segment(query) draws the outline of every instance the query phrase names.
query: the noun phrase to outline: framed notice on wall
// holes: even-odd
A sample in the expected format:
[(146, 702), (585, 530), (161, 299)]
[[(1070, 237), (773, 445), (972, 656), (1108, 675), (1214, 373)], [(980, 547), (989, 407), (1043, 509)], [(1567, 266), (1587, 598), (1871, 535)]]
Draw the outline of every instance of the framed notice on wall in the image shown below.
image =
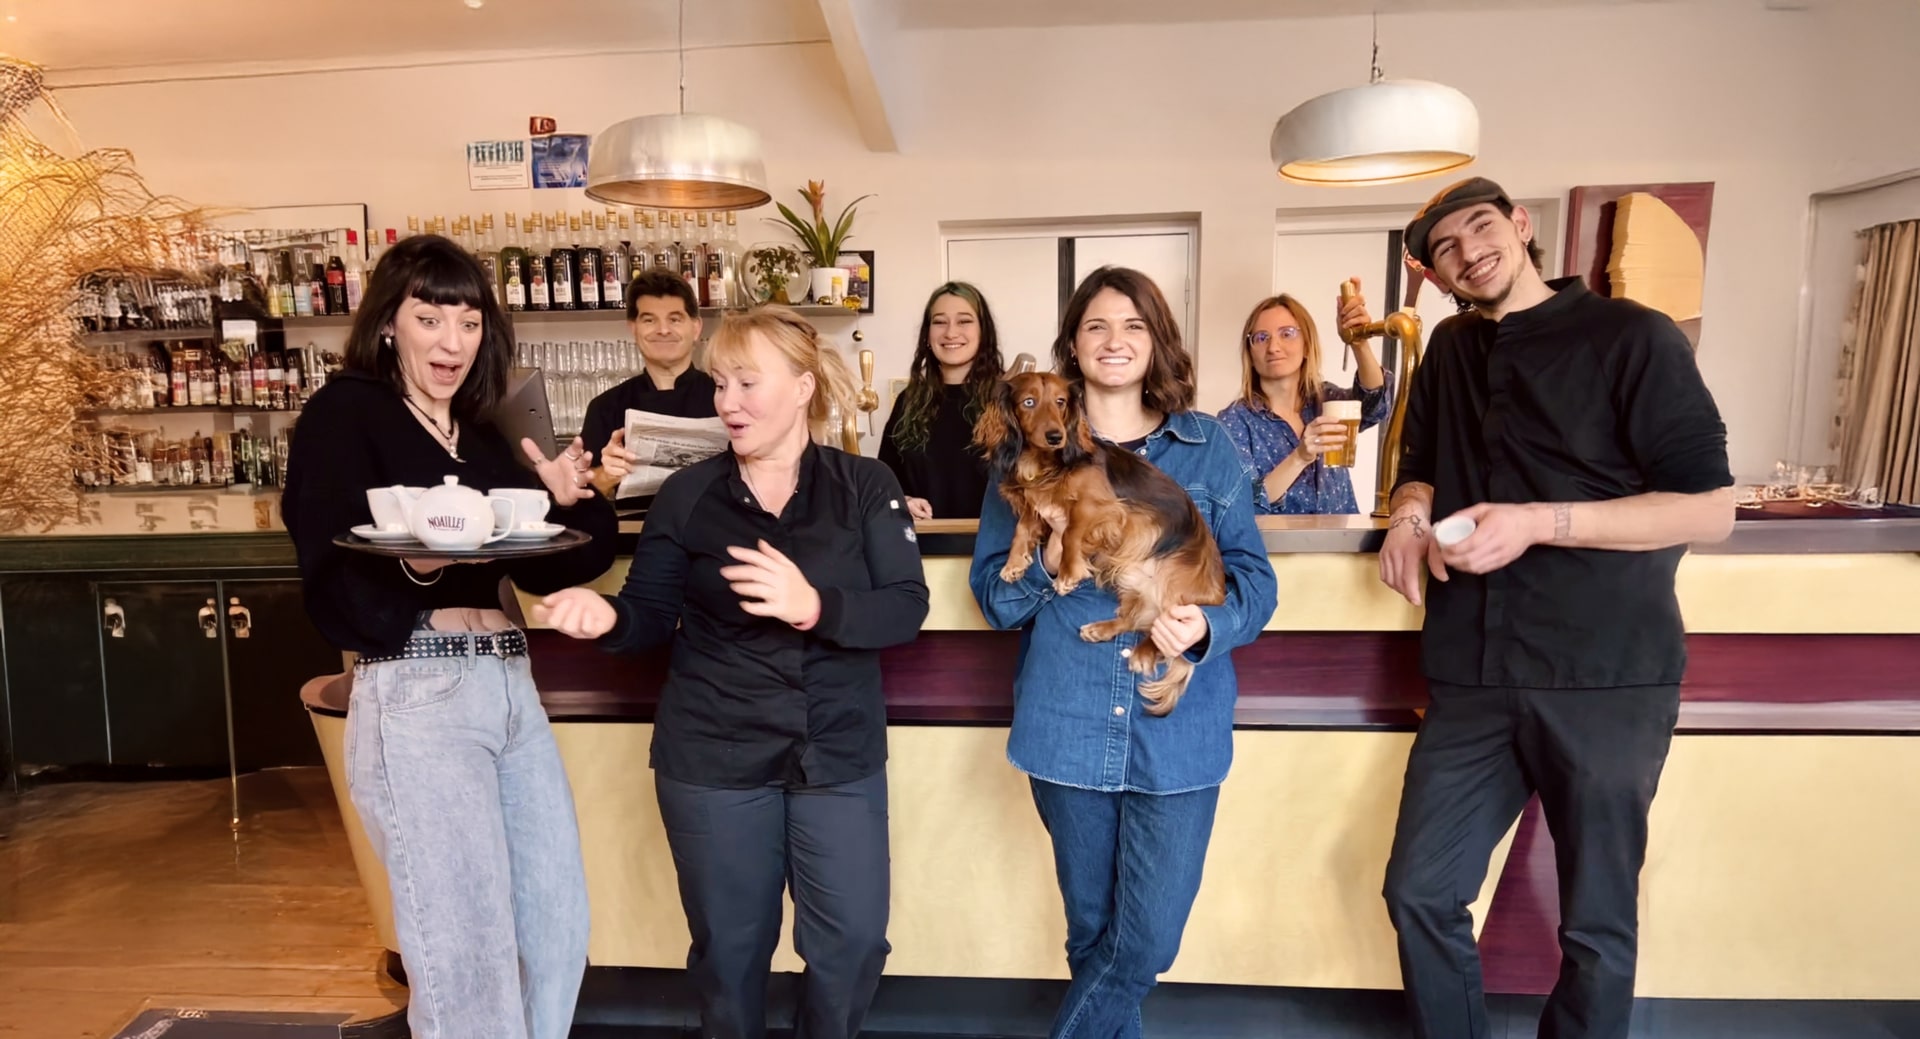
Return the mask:
[(837, 257), (836, 265), (849, 271), (847, 296), (860, 299), (859, 313), (873, 313), (875, 308), (874, 291), (874, 252), (870, 250), (842, 251)]
[(530, 187), (527, 156), (527, 140), (492, 140), (470, 142), (467, 147), (467, 167), (470, 190), (523, 189)]
[(555, 134), (531, 139), (534, 188), (583, 188), (587, 186), (588, 155), (591, 138), (583, 134)]

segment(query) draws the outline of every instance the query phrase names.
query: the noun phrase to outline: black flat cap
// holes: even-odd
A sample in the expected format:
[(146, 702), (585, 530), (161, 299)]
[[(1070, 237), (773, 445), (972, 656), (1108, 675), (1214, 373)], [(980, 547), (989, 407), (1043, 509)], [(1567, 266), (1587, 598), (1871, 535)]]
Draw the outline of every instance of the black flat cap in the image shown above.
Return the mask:
[(1432, 197), (1407, 226), (1404, 236), (1404, 243), (1407, 253), (1424, 266), (1432, 266), (1428, 248), (1428, 237), (1434, 225), (1449, 214), (1475, 205), (1491, 203), (1501, 204), (1504, 209), (1510, 210), (1513, 206), (1503, 188), (1492, 180), (1481, 177), (1473, 177), (1451, 185)]

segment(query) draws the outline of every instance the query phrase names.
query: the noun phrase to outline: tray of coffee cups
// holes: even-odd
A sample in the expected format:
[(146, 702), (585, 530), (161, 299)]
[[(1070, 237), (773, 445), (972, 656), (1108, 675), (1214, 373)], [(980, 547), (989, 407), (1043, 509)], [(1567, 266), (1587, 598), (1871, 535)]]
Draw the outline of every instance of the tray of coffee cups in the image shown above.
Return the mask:
[(456, 476), (448, 476), (441, 486), (430, 488), (397, 486), (369, 489), (366, 494), (373, 521), (334, 538), (335, 545), (376, 555), (403, 558), (453, 558), (468, 560), (527, 558), (563, 552), (591, 540), (590, 535), (545, 520), (551, 502), (544, 489), (506, 488), (483, 492), (460, 485)]

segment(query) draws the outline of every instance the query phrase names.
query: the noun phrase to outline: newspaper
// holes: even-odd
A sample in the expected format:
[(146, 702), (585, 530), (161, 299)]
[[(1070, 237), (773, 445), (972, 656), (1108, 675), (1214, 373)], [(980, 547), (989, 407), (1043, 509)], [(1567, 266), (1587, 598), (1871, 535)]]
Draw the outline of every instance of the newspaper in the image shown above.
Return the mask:
[(729, 438), (725, 424), (719, 418), (687, 419), (629, 408), (625, 414), (625, 449), (633, 458), (633, 469), (619, 484), (615, 498), (654, 496), (667, 478), (675, 472), (727, 449)]

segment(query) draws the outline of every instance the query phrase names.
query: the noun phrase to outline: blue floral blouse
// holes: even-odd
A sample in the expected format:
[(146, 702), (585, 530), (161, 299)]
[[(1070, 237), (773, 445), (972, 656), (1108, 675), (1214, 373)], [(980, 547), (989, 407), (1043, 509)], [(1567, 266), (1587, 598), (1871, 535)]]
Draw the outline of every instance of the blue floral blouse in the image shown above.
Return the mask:
[[(1255, 511), (1262, 514), (1355, 514), (1360, 511), (1348, 469), (1327, 467), (1317, 458), (1295, 481), (1279, 502), (1270, 501), (1264, 486), (1265, 477), (1299, 445), (1298, 436), (1285, 420), (1263, 408), (1255, 409), (1241, 399), (1220, 412), (1218, 417), (1242, 458), (1253, 471)], [(1360, 387), (1357, 374), (1352, 388), (1323, 383), (1323, 400), (1359, 400), (1362, 404), (1362, 430), (1369, 429), (1385, 420), (1391, 412), (1393, 373), (1388, 371), (1380, 388), (1369, 391)], [(1302, 412), (1303, 427), (1316, 419), (1321, 411), (1316, 403), (1308, 402)]]

